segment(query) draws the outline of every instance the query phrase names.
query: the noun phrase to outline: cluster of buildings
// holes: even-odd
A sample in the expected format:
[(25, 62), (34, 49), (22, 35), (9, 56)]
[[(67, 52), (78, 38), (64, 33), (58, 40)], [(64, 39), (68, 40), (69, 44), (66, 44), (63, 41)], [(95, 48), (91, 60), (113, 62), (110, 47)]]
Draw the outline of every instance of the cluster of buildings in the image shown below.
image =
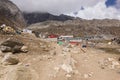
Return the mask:
[[(94, 40), (95, 42), (95, 40), (99, 40), (103, 39), (103, 36), (101, 35), (88, 36), (82, 37), (75, 37), (72, 35), (58, 35), (54, 34), (44, 33), (40, 32), (42, 33), (38, 33), (34, 34), (38, 36), (37, 37), (50, 40), (51, 42), (52, 40), (57, 42), (57, 44), (62, 45), (70, 44), (73, 45), (81, 45), (83, 47), (87, 47), (89, 45), (94, 46), (95, 44)], [(24, 29), (23, 32), (32, 33), (32, 31), (27, 29)]]
[(46, 38), (49, 39), (47, 38), (52, 39), (56, 39), (56, 42), (60, 45), (64, 45), (68, 44), (75, 45), (81, 45), (83, 47), (88, 47), (86, 46), (90, 45), (94, 46), (95, 44), (95, 43), (91, 41), (103, 39), (103, 37), (101, 36), (90, 36), (86, 37), (88, 36), (84, 37), (75, 37), (72, 35), (61, 35), (49, 34), (51, 35), (47, 35)]

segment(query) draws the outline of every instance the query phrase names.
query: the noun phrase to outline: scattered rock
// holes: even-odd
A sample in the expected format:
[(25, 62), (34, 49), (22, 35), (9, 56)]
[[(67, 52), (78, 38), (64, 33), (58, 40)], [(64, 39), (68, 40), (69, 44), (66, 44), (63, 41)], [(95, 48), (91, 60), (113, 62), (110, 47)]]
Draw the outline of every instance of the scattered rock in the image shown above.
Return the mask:
[(111, 69), (120, 68), (117, 66), (120, 66), (120, 64), (116, 61), (112, 61), (111, 68)]
[(92, 77), (93, 76), (93, 72), (86, 74), (83, 75), (83, 77), (87, 79), (88, 78)]
[(69, 78), (72, 76), (70, 74), (66, 74), (66, 77)]
[(108, 61), (114, 61), (114, 59), (112, 58), (107, 58)]
[(85, 79), (90, 77), (89, 76), (88, 74), (87, 74), (85, 74), (83, 75)]
[(63, 48), (63, 51), (66, 52), (70, 52), (70, 49), (68, 48)]
[(56, 51), (50, 51), (50, 54), (54, 56), (57, 54)]
[(1, 63), (4, 65), (15, 65), (19, 63), (19, 59), (16, 57), (11, 54), (13, 53), (9, 53), (5, 55)]
[(24, 65), (27, 67), (30, 66), (30, 63), (28, 63)]
[(26, 46), (22, 46), (21, 51), (25, 53), (28, 52), (28, 47)]
[(113, 58), (108, 58), (104, 60), (99, 62), (99, 64), (100, 64), (102, 69), (108, 68), (111, 69), (116, 69), (120, 68), (120, 63), (116, 60)]
[(108, 45), (111, 45), (112, 43), (113, 42), (108, 42)]
[(66, 47), (71, 48), (75, 47), (74, 46), (70, 44)]
[(68, 73), (72, 72), (73, 70), (71, 65), (68, 65), (65, 64), (61, 65), (61, 68)]
[(56, 67), (53, 69), (57, 72), (59, 72), (60, 68), (61, 67)]
[(92, 72), (91, 71), (88, 75), (90, 76), (88, 77), (92, 77), (94, 73)]

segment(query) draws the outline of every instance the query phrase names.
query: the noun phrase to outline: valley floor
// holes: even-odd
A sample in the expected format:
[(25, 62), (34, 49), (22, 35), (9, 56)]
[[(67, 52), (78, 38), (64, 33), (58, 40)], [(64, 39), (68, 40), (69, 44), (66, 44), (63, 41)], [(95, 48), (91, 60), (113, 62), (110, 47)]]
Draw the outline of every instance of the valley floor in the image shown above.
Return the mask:
[[(41, 41), (40, 39), (30, 35), (26, 35), (28, 36), (16, 36), (12, 38), (22, 39), (21, 40), (29, 47), (29, 52), (27, 53), (13, 54), (16, 56), (20, 59), (20, 63), (16, 65), (7, 65), (7, 66), (0, 64), (0, 80), (120, 80), (120, 64), (119, 60), (118, 60), (120, 56), (119, 54), (115, 54), (102, 50), (98, 48), (92, 48), (86, 47), (88, 48), (82, 48), (78, 46), (70, 47), (72, 46), (66, 46), (68, 47), (58, 45), (56, 42), (49, 42)], [(1, 52), (0, 55), (0, 62), (3, 58), (3, 57), (5, 54)], [(1, 35), (0, 41), (1, 43), (4, 39)], [(112, 46), (111, 47), (116, 48), (120, 49), (120, 47), (118, 46)], [(110, 46), (108, 45), (104, 45), (104, 47), (106, 46), (110, 47)]]

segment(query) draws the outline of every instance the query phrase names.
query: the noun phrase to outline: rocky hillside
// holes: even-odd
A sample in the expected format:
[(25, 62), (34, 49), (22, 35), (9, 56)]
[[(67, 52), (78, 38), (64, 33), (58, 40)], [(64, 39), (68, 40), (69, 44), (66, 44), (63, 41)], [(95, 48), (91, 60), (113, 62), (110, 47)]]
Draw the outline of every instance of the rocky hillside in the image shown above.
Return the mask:
[(15, 28), (22, 28), (26, 26), (26, 24), (22, 14), (18, 7), (13, 3), (11, 1), (7, 0), (0, 0), (0, 25), (5, 24)]
[(49, 20), (60, 21), (62, 21), (71, 20), (75, 18), (70, 16), (64, 15), (62, 14), (58, 16), (50, 14), (51, 13), (35, 13), (37, 12), (33, 13), (25, 13), (24, 11), (24, 17), (29, 25), (30, 24), (46, 21)]
[(46, 32), (54, 34), (70, 34), (68, 35), (72, 34), (76, 36), (80, 36), (93, 35), (97, 35), (95, 34), (101, 35), (105, 34), (106, 35), (112, 35), (119, 36), (120, 34), (120, 21), (118, 20), (111, 20), (107, 19), (101, 20), (89, 20), (77, 19), (73, 19), (75, 20), (70, 20), (62, 22), (60, 21), (48, 21), (34, 24), (29, 26), (28, 28), (33, 30), (39, 33), (40, 32)]

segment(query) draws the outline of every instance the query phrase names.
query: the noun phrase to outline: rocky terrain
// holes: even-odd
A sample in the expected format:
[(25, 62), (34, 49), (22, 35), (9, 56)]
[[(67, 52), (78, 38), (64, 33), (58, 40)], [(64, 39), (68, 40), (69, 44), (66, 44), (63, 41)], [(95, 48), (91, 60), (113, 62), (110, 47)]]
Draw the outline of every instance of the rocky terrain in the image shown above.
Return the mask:
[(26, 23), (23, 17), (23, 14), (22, 13), (16, 5), (12, 2), (8, 0), (0, 0), (0, 25), (5, 24), (14, 28), (22, 28), (26, 26)]
[(48, 32), (50, 34), (66, 35), (69, 35), (80, 36), (78, 37), (83, 36), (99, 35), (111, 35), (118, 36), (120, 35), (119, 31), (120, 33), (120, 21), (118, 20), (113, 20), (115, 19), (111, 20), (110, 19), (98, 20), (89, 20), (79, 19), (76, 19), (72, 20), (68, 20), (63, 22), (61, 21), (47, 21), (34, 24), (33, 24), (29, 26), (28, 25), (28, 29), (34, 30), (35, 31), (39, 33), (40, 32)]
[[(45, 39), (36, 37), (34, 33), (28, 32), (19, 32), (15, 29), (18, 28), (24, 28), (25, 24), (25, 22), (21, 12), (11, 1), (7, 0), (0, 0), (0, 25), (5, 24), (9, 26), (4, 26), (0, 28), (0, 32), (1, 32), (5, 33), (3, 34), (0, 33), (0, 80), (120, 80), (120, 38), (106, 40), (96, 41), (97, 40), (91, 41), (88, 40), (89, 45), (88, 43), (86, 47), (82, 47), (82, 42), (76, 45), (72, 44), (66, 42), (65, 44), (61, 45), (60, 45), (53, 39)], [(67, 35), (71, 35), (71, 34), (78, 37), (94, 35), (105, 35), (108, 37), (112, 35), (114, 37), (119, 37), (120, 35), (120, 21), (118, 20), (111, 20), (107, 19), (101, 20), (87, 20), (76, 18), (72, 19), (74, 18), (67, 16), (63, 15), (59, 16), (55, 16), (48, 13), (44, 14), (25, 14), (24, 12), (24, 16), (27, 21), (28, 27), (26, 28), (35, 31), (33, 32), (41, 33), (56, 34), (60, 35), (62, 34)], [(35, 23), (38, 22), (40, 23)], [(34, 23), (36, 24), (31, 24)]]
[[(102, 44), (102, 42), (98, 44), (94, 47), (89, 47), (85, 48), (79, 47), (81, 46), (67, 45), (61, 46), (54, 42), (44, 39), (37, 38), (32, 34), (24, 34), (26, 33), (19, 35), (12, 35), (14, 36), (6, 35), (0, 35), (0, 43), (1, 45), (5, 41), (9, 39), (12, 39), (22, 43), (27, 47), (28, 52), (26, 53), (21, 52), (13, 54), (12, 52), (0, 52), (0, 80), (62, 80), (60, 79), (65, 80), (119, 80), (120, 78), (120, 63), (119, 59), (120, 55), (120, 46), (119, 46), (115, 44), (110, 45), (104, 42)], [(112, 51), (110, 50), (108, 49), (112, 49)]]

